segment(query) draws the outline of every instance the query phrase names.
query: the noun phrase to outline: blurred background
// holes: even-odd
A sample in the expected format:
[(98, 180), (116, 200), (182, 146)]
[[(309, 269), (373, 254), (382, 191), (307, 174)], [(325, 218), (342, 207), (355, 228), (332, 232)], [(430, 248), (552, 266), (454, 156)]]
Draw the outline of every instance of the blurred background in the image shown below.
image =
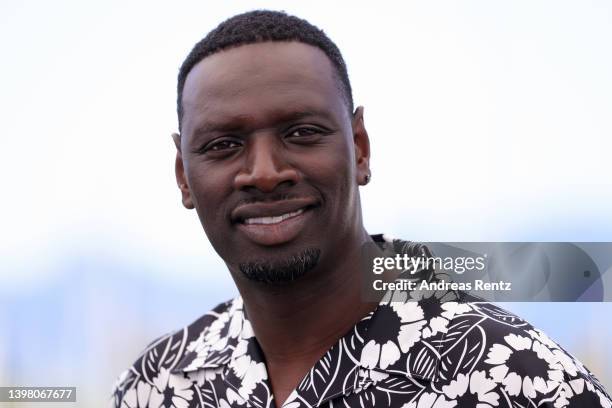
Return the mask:
[[(365, 106), (365, 121), (372, 141), (372, 182), (361, 191), (367, 230), (418, 241), (612, 241), (612, 116), (612, 55), (608, 46), (612, 33), (612, 4), (608, 1), (472, 1), (343, 3), (326, 1), (292, 2), (256, 1), (208, 2), (101, 1), (97, 2), (4, 0), (0, 5), (0, 106), (3, 135), (0, 140), (0, 180), (3, 192), (0, 209), (0, 386), (77, 385), (78, 408), (105, 405), (117, 374), (130, 365), (147, 343), (164, 333), (187, 324), (236, 293), (226, 268), (209, 245), (195, 213), (182, 208), (173, 173), (174, 148), (169, 134), (177, 129), (175, 108), (177, 68), (194, 44), (226, 17), (255, 8), (281, 9), (305, 18), (324, 29), (338, 45), (347, 61), (356, 104)], [(504, 305), (541, 328), (587, 365), (610, 390), (612, 386), (611, 303), (518, 303)]]

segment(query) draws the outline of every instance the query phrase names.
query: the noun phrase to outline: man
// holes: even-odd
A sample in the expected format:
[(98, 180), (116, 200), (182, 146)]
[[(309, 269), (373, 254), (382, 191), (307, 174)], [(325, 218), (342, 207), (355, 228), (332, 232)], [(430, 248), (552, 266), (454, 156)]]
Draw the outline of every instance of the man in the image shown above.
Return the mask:
[(403, 293), (388, 293), (378, 302), (364, 301), (357, 273), (364, 244), (388, 241), (410, 254), (425, 248), (367, 233), (363, 225), (358, 187), (370, 182), (369, 143), (361, 106), (354, 110), (346, 66), (337, 47), (323, 32), (303, 20), (279, 12), (255, 11), (232, 17), (220, 25), (195, 46), (179, 70), (177, 102), (180, 134), (173, 135), (177, 150), (176, 173), (184, 207), (196, 210), (208, 239), (226, 264), (241, 296), (222, 304), (187, 327), (156, 340), (118, 380), (112, 404), (123, 407), (255, 407), (342, 406), (445, 407), (610, 406), (610, 398), (590, 372), (539, 331), (507, 312), (486, 303), (468, 303), (463, 295), (444, 300), (431, 294), (410, 302)]

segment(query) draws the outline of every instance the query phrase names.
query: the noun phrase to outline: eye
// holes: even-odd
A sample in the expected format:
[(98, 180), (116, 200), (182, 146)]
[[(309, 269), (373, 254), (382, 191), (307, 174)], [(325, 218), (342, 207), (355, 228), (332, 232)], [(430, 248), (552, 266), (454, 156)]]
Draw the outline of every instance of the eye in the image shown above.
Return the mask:
[(289, 137), (304, 137), (321, 134), (323, 132), (322, 131), (316, 128), (312, 127), (302, 127), (291, 130), (288, 136)]
[(216, 151), (221, 150), (228, 149), (241, 146), (240, 145), (240, 144), (234, 141), (227, 140), (223, 140), (215, 143), (208, 147), (208, 150)]
[(289, 130), (285, 138), (292, 143), (306, 145), (312, 145), (317, 144), (322, 141), (323, 136), (329, 133), (329, 131), (318, 127), (310, 126), (300, 126)]
[(222, 138), (224, 139), (220, 139), (214, 140), (206, 144), (200, 151), (203, 153), (227, 152), (232, 150), (241, 146), (241, 142), (233, 139)]

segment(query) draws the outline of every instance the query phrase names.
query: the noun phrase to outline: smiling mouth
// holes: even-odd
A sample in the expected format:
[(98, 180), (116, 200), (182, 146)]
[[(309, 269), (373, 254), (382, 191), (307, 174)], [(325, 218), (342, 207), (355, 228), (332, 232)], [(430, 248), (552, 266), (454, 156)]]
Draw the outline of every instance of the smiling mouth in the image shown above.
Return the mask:
[(302, 208), (295, 211), (279, 215), (279, 216), (256, 217), (243, 219), (243, 223), (247, 225), (257, 224), (264, 225), (270, 225), (277, 224), (285, 220), (298, 216), (304, 212), (307, 208)]
[(239, 232), (247, 239), (255, 244), (265, 246), (275, 246), (285, 244), (294, 240), (308, 227), (313, 216), (313, 209), (319, 205), (314, 199), (302, 199), (300, 200), (289, 200), (281, 202), (261, 203), (245, 205), (236, 209), (233, 216)]

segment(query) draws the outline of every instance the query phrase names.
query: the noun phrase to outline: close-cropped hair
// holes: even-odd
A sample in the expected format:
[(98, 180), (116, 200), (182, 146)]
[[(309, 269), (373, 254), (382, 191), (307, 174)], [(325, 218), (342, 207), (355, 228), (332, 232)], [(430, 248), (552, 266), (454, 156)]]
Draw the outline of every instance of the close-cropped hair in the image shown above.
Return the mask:
[(186, 78), (195, 65), (208, 56), (229, 48), (256, 43), (274, 41), (280, 42), (289, 41), (297, 41), (314, 46), (322, 50), (328, 57), (335, 69), (339, 87), (349, 111), (353, 111), (352, 91), (345, 62), (337, 46), (323, 31), (307, 21), (281, 11), (261, 10), (255, 10), (234, 16), (222, 22), (195, 45), (181, 65), (178, 76), (177, 93), (177, 106), (178, 122), (180, 131), (183, 113), (182, 97)]

